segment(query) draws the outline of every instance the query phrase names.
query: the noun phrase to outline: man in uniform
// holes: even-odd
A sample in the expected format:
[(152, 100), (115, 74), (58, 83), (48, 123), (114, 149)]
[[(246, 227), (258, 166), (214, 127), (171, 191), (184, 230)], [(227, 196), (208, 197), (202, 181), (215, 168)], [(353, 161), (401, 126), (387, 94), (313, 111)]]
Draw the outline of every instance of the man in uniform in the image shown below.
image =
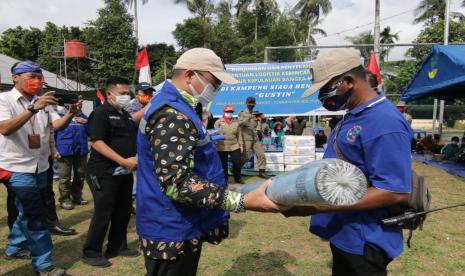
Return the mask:
[(221, 159), (225, 178), (228, 183), (228, 156), (230, 156), (232, 161), (232, 170), (235, 182), (238, 183), (245, 184), (241, 177), (241, 164), (242, 166), (241, 155), (242, 143), (240, 129), (238, 125), (237, 121), (233, 120), (234, 108), (231, 104), (224, 107), (223, 117), (217, 120), (214, 125), (214, 128), (220, 128), (225, 140), (216, 141), (216, 147), (219, 155)]
[(250, 153), (254, 152), (258, 159), (254, 162), (258, 162), (259, 176), (267, 180), (269, 177), (266, 173), (266, 160), (262, 145), (260, 141), (257, 133), (258, 121), (259, 120), (253, 110), (255, 106), (256, 101), (254, 97), (248, 97), (246, 101), (247, 109), (243, 110), (239, 112), (239, 125), (241, 129), (242, 136), (241, 139), (243, 140), (242, 163), (243, 165), (250, 157)]
[[(139, 251), (128, 249), (126, 235), (131, 212), (133, 177), (132, 172), (137, 168), (136, 147), (137, 125), (129, 113), (123, 109), (128, 105), (130, 100), (129, 91), (129, 80), (118, 77), (112, 77), (107, 80), (106, 89), (107, 101), (92, 112), (89, 117), (88, 124), (88, 132), (92, 147), (86, 173), (86, 179), (92, 193), (94, 201), (94, 213), (89, 228), (83, 251), (82, 261), (87, 264), (98, 267), (106, 267), (112, 265), (108, 259), (118, 256), (127, 257), (138, 257)], [(106, 251), (103, 255), (102, 247), (108, 231), (108, 242)]]

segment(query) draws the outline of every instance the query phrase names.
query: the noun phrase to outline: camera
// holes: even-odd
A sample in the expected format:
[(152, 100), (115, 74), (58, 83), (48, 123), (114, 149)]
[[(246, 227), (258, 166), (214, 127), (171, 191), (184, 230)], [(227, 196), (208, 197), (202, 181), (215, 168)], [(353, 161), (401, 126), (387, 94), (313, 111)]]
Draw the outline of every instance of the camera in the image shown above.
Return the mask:
[(75, 93), (55, 93), (54, 96), (58, 101), (59, 106), (60, 105), (69, 104), (75, 104), (77, 103), (79, 99), (79, 95)]

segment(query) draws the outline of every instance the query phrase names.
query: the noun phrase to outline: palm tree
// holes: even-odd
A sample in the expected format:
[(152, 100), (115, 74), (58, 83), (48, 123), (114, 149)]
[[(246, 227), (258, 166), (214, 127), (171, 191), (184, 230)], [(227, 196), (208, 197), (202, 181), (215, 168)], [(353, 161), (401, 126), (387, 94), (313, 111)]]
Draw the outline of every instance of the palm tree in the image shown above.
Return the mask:
[[(374, 37), (371, 31), (366, 31), (352, 37), (347, 37), (345, 38), (353, 44), (374, 44)], [(398, 33), (391, 33), (391, 28), (388, 26), (381, 31), (380, 36), (380, 43), (384, 44), (395, 43), (398, 39)], [(365, 60), (369, 60), (371, 52), (371, 49), (368, 47), (361, 47), (360, 51)], [(389, 52), (392, 47), (384, 47), (380, 54), (381, 61), (383, 61), (388, 57)]]
[(297, 4), (293, 8), (300, 18), (302, 22), (307, 22), (308, 26), (307, 35), (307, 44), (309, 45), (315, 41), (311, 39), (312, 32), (312, 27), (318, 24), (322, 15), (327, 15), (331, 11), (332, 7), (330, 0), (299, 0)]
[[(413, 22), (415, 24), (424, 22), (426, 26), (430, 26), (437, 22), (445, 19), (445, 14), (446, 0), (422, 0), (417, 7), (414, 12), (415, 18)], [(464, 16), (459, 12), (450, 12), (450, 16), (453, 18), (456, 18), (460, 20)], [(465, 1), (462, 1), (462, 6), (465, 7)]]
[(192, 13), (201, 18), (206, 22), (209, 22), (211, 14), (214, 12), (215, 8), (214, 1), (212, 0), (174, 0), (175, 5), (176, 4), (185, 4), (188, 10)]
[[(121, 0), (121, 2), (129, 8), (134, 7), (134, 20), (135, 22), (134, 27), (134, 31), (137, 43), (138, 44), (139, 44), (138, 31), (138, 21), (137, 4), (137, 0)], [(142, 0), (142, 4), (144, 5), (150, 0)]]
[(238, 17), (241, 13), (243, 11), (249, 9), (252, 5), (255, 12), (255, 29), (254, 40), (258, 40), (258, 14), (257, 10), (262, 8), (266, 8), (267, 9), (272, 13), (273, 17), (277, 17), (280, 13), (278, 5), (276, 1), (274, 0), (238, 0), (238, 1), (235, 6), (236, 10), (236, 17)]

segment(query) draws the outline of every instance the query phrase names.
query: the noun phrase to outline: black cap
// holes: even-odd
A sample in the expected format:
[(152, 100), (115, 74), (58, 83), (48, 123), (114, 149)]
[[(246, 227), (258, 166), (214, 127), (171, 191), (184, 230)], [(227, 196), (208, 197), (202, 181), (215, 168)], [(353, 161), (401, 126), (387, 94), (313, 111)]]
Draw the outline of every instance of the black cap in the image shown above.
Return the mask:
[(246, 103), (251, 103), (251, 102), (255, 103), (256, 101), (255, 97), (249, 97), (246, 99)]
[(145, 82), (143, 82), (139, 83), (136, 87), (136, 91), (141, 90), (143, 91), (148, 90), (155, 91), (155, 90), (149, 83)]

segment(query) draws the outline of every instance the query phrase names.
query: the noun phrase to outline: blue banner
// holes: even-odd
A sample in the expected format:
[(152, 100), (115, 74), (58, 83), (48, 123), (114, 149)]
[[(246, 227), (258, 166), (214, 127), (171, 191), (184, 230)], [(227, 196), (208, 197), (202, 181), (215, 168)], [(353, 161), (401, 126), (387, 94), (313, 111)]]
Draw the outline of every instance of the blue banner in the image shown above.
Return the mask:
[(303, 98), (301, 96), (311, 85), (310, 74), (309, 70), (312, 62), (293, 62), (291, 63), (272, 63), (240, 64), (232, 64), (226, 65), (227, 72), (233, 75), (241, 83), (234, 85), (229, 85), (223, 84), (219, 93), (209, 107), (210, 112), (216, 117), (221, 116), (225, 105), (233, 105), (237, 113), (246, 108), (245, 102), (248, 97), (252, 96), (256, 98), (256, 105), (255, 109), (263, 113), (267, 116), (280, 116), (303, 115), (321, 107), (321, 103), (318, 100), (318, 92), (309, 97)]

